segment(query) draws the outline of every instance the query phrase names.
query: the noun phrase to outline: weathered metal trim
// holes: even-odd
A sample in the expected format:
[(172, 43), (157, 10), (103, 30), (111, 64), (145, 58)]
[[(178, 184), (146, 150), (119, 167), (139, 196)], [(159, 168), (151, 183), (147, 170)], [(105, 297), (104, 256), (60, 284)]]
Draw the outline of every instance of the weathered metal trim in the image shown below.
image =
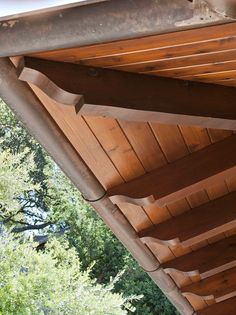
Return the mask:
[[(42, 9), (32, 9), (32, 11), (23, 12), (17, 13), (1, 16), (2, 15), (0, 12), (0, 21), (4, 21), (9, 20), (16, 19), (27, 16), (49, 12), (65, 9), (74, 7), (87, 5), (100, 2), (107, 1), (109, 0), (85, 0), (82, 2), (78, 1), (65, 4), (60, 4), (52, 6), (52, 5), (44, 8)], [(21, 9), (21, 3), (17, 4), (17, 9)], [(14, 3), (13, 3), (9, 5), (10, 7), (14, 6)], [(26, 1), (21, 1), (24, 2)]]
[[(33, 136), (39, 141), (80, 191), (87, 200), (92, 200), (99, 199), (105, 192), (103, 187), (76, 151), (30, 88), (27, 83), (18, 80), (15, 67), (13, 66), (8, 58), (0, 58), (0, 95), (7, 105), (11, 108)], [(153, 280), (176, 307), (182, 315), (191, 315), (196, 314), (194, 310), (188, 301), (181, 293), (179, 289), (170, 276), (165, 273), (158, 260), (149, 249), (141, 241), (138, 237), (136, 232), (127, 219), (116, 205), (114, 205), (106, 195), (105, 197), (92, 204), (100, 216), (116, 236), (130, 252), (139, 263), (148, 273)]]
[(213, 11), (224, 18), (236, 19), (236, 4), (235, 0), (204, 0), (209, 6), (212, 10)]
[(195, 5), (204, 0), (196, 0), (193, 2), (184, 0), (111, 0), (104, 2), (47, 13), (35, 15), (17, 19), (0, 22), (0, 57), (24, 55), (46, 51), (96, 44), (140, 37), (192, 28), (220, 23), (228, 22), (228, 19), (217, 15), (206, 5)]

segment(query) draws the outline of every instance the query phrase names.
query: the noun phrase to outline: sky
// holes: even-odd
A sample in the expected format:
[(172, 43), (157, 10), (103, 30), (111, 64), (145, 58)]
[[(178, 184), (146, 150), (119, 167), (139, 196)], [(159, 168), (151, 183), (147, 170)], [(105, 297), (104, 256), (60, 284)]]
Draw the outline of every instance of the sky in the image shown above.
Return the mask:
[(42, 0), (38, 1), (28, 0), (0, 0), (0, 17), (12, 16), (12, 15), (30, 12), (32, 11), (45, 9), (63, 5), (73, 3), (85, 2), (88, 0)]

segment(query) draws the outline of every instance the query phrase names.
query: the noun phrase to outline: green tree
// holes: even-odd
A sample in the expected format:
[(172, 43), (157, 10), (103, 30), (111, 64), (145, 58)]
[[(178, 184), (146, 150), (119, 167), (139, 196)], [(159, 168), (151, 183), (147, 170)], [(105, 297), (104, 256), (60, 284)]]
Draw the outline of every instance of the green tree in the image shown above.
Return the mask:
[(80, 262), (74, 249), (69, 248), (66, 244), (62, 244), (57, 240), (53, 240), (48, 243), (45, 252), (37, 251), (32, 243), (28, 242), (22, 243), (18, 239), (14, 239), (5, 233), (1, 233), (0, 239), (0, 314), (5, 315), (42, 315), (47, 314), (64, 315), (80, 315), (84, 314), (93, 315), (123, 315), (127, 314), (125, 307), (131, 307), (130, 302), (119, 294), (110, 292), (113, 288), (113, 282), (106, 286), (98, 284), (91, 280), (88, 271), (84, 272), (80, 272)]
[(1, 214), (7, 216), (16, 216), (20, 209), (20, 204), (16, 197), (21, 195), (23, 190), (31, 191), (36, 188), (36, 185), (33, 185), (32, 181), (29, 175), (30, 170), (33, 168), (33, 159), (32, 155), (27, 157), (22, 165), (21, 162), (25, 154), (21, 154), (13, 155), (8, 151), (4, 150), (6, 151), (0, 152), (0, 200)]

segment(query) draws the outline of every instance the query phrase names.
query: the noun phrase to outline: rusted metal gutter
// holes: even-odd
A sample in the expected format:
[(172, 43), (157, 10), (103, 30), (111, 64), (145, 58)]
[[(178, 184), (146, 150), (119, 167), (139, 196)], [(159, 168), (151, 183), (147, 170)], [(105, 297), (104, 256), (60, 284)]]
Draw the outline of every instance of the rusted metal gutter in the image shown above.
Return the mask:
[(152, 253), (139, 239), (136, 232), (122, 213), (118, 207), (114, 205), (106, 195), (106, 192), (100, 183), (75, 150), (28, 85), (24, 82), (18, 80), (15, 68), (8, 58), (0, 58), (0, 96), (24, 124), (29, 131), (43, 146), (71, 180), (83, 195), (85, 199), (89, 201), (103, 220), (110, 228), (116, 236), (131, 253), (143, 268), (179, 311), (182, 315), (190, 315), (195, 314), (193, 309), (186, 299), (182, 295), (180, 291), (170, 276), (165, 273), (156, 257)]
[(0, 57), (30, 54), (45, 51), (75, 47), (109, 42), (175, 31), (220, 23), (228, 22), (228, 18), (222, 15), (218, 15), (205, 0), (118, 0), (110, 0), (104, 2), (61, 10), (54, 12), (39, 14), (0, 22)]
[(11, 0), (6, 2), (0, 2), (0, 21), (3, 21), (11, 19), (15, 19), (26, 16), (33, 15), (46, 12), (55, 11), (61, 9), (71, 8), (72, 7), (86, 5), (93, 3), (101, 2), (106, 0), (72, 0), (70, 1), (54, 0), (35, 1), (21, 0), (22, 1), (15, 0)]
[(236, 4), (235, 0), (205, 0), (210, 6), (211, 9), (219, 15), (220, 15), (223, 17), (227, 17), (233, 19), (235, 19), (236, 17)]

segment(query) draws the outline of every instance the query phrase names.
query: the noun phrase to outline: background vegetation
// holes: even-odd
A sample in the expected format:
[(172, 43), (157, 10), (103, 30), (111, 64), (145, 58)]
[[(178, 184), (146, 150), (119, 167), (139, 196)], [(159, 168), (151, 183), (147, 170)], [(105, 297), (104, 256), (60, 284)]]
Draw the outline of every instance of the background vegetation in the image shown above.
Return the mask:
[[(10, 307), (10, 302), (0, 309), (0, 314), (59, 314), (71, 314), (69, 310), (64, 313), (60, 310), (49, 310), (47, 305), (55, 300), (58, 307), (67, 303), (60, 300), (60, 296), (66, 296), (67, 286), (70, 281), (65, 274), (68, 267), (70, 276), (75, 280), (74, 287), (74, 292), (80, 291), (80, 285), (83, 280), (87, 283), (89, 299), (97, 305), (96, 311), (83, 311), (77, 307), (78, 311), (73, 314), (132, 314), (133, 308), (127, 309), (128, 301), (125, 297), (144, 295), (141, 299), (133, 299), (132, 304), (137, 309), (133, 314), (142, 315), (173, 315), (178, 313), (147, 275), (141, 269), (92, 209), (81, 197), (79, 193), (37, 142), (29, 135), (2, 101), (0, 107), (0, 222), (2, 231), (1, 235), (5, 235), (8, 244), (16, 243), (15, 247), (21, 252), (30, 251), (31, 260), (26, 262), (28, 267), (32, 263), (39, 265), (38, 274), (32, 268), (32, 274), (26, 273), (32, 281), (32, 289), (39, 302), (42, 294), (37, 286), (37, 276), (41, 282), (40, 275), (44, 275), (48, 285), (41, 287), (46, 296), (51, 294), (50, 303), (43, 300), (39, 308), (37, 303), (38, 313), (27, 308), (23, 298), (21, 304), (17, 299), (22, 311), (15, 313)], [(15, 278), (14, 287), (21, 288), (22, 275), (19, 271), (23, 261), (17, 261), (16, 257), (19, 253), (12, 251), (3, 261), (6, 265), (0, 272), (0, 300), (7, 299), (10, 291), (2, 290), (3, 274), (15, 267), (19, 275)], [(5, 228), (25, 239), (30, 237), (37, 241), (37, 249), (28, 242), (20, 243), (4, 232)], [(21, 292), (25, 298), (32, 299), (27, 281), (23, 282)], [(120, 271), (125, 271), (117, 282), (110, 284), (111, 278), (115, 277)], [(44, 267), (47, 263), (52, 271), (52, 276), (59, 281), (51, 283), (50, 272)], [(59, 251), (63, 254), (60, 264), (53, 259)], [(96, 289), (104, 299), (101, 304), (96, 299)], [(0, 253), (5, 241), (2, 237), (0, 243)], [(55, 292), (48, 293), (47, 289), (53, 287)], [(12, 280), (12, 273), (9, 279), (5, 278), (9, 284)], [(7, 260), (11, 261), (9, 266), (7, 267)], [(72, 304), (77, 305), (75, 298)], [(59, 286), (64, 283), (64, 288)]]

